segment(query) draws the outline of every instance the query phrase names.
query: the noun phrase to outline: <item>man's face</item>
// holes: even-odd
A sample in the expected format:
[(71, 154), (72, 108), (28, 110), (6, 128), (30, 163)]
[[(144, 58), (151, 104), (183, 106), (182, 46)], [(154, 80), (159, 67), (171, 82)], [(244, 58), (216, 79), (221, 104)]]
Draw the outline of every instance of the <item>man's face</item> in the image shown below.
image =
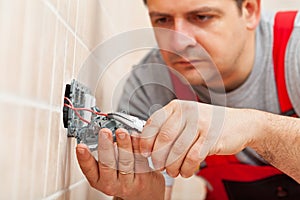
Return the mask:
[[(221, 84), (215, 82), (216, 72), (211, 73), (212, 63), (208, 60), (209, 54), (216, 66), (225, 84), (232, 81), (238, 74), (241, 63), (242, 54), (245, 54), (245, 49), (249, 35), (249, 31), (247, 28), (245, 18), (237, 6), (235, 0), (178, 0), (175, 4), (174, 0), (148, 0), (147, 4), (151, 21), (154, 28), (164, 28), (164, 30), (155, 30), (155, 34), (164, 60), (168, 66), (176, 70), (180, 73), (193, 85), (206, 85), (208, 83), (217, 87)], [(207, 55), (202, 49), (202, 47), (209, 53)], [(167, 33), (166, 29), (173, 31)], [(201, 76), (205, 76), (204, 80)]]

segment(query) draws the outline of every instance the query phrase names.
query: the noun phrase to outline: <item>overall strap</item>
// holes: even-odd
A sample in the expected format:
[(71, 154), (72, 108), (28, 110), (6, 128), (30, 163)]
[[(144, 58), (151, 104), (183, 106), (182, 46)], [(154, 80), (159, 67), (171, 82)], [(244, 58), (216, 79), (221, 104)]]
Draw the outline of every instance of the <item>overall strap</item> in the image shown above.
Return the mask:
[(278, 12), (275, 17), (274, 26), (274, 30), (273, 53), (273, 61), (275, 77), (279, 102), (282, 115), (293, 116), (296, 114), (294, 110), (288, 94), (287, 89), (285, 78), (285, 55), (288, 42), (294, 27), (294, 22), (297, 12), (298, 11), (291, 11), (287, 12)]

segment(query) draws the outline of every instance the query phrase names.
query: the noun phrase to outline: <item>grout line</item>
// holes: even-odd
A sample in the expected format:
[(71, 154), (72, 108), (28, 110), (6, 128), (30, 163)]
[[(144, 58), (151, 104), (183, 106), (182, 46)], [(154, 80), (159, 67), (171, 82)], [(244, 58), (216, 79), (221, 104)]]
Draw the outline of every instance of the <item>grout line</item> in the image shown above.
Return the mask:
[(67, 188), (59, 191), (55, 193), (50, 195), (50, 196), (45, 197), (41, 200), (51, 200), (59, 198), (59, 197), (70, 190), (72, 190), (81, 185), (87, 182), (85, 181), (87, 180), (83, 179), (78, 182), (71, 185)]
[[(77, 42), (76, 38), (75, 37), (74, 45), (73, 58), (72, 73), (72, 77), (76, 76), (75, 75), (76, 58)], [(79, 4), (79, 0), (77, 0), (76, 14), (75, 25), (75, 35), (77, 34), (78, 22)], [(88, 48), (87, 50), (89, 50)]]
[[(48, 181), (49, 175), (48, 177), (49, 167), (50, 152), (51, 140), (51, 130), (52, 116), (52, 112), (50, 112), (49, 116), (48, 125), (48, 129), (47, 134), (48, 132), (47, 141), (46, 159), (45, 170), (44, 189), (43, 196), (46, 196), (47, 194)], [(55, 74), (56, 64), (57, 51), (56, 50), (57, 46), (58, 30), (58, 19), (56, 19), (55, 28), (55, 33), (53, 51), (53, 60), (51, 76), (51, 80), (50, 99), (50, 103), (51, 105), (53, 101), (54, 85), (55, 77), (54, 79)], [(45, 0), (42, 1), (45, 2)]]
[[(38, 139), (38, 124), (40, 124), (36, 122), (34, 125), (33, 136), (33, 146), (32, 159), (31, 163), (32, 161), (31, 167), (32, 165), (32, 171), (35, 172), (36, 172), (37, 166), (37, 162), (35, 162), (39, 159), (37, 158), (38, 153), (37, 149)], [(31, 184), (30, 193), (30, 199), (34, 199), (35, 191), (36, 193), (36, 189), (35, 187), (37, 183), (35, 181), (37, 177), (37, 174), (35, 173), (33, 173), (30, 179), (30, 186)], [(40, 112), (36, 111), (35, 114), (35, 118), (38, 119), (39, 119), (40, 115)]]
[(23, 29), (19, 31), (23, 32), (22, 33), (21, 52), (21, 56), (20, 61), (21, 59), (20, 66), (20, 75), (21, 75), (18, 82), (19, 84), (20, 93), (23, 93), (23, 91), (26, 91), (26, 86), (27, 86), (26, 82), (30, 73), (32, 73), (31, 70), (28, 70), (28, 60), (30, 56), (27, 54), (29, 49), (30, 50), (31, 50), (30, 39), (31, 41), (30, 35), (33, 33), (30, 33), (31, 29), (31, 25), (32, 23), (30, 20), (30, 14), (32, 13), (28, 13), (28, 9), (30, 12), (30, 9), (28, 7), (28, 1), (27, 3), (25, 2), (23, 6), (24, 12), (23, 25)]
[[(63, 68), (63, 72), (62, 74), (64, 75), (63, 80), (65, 79), (66, 68), (67, 63), (68, 49), (68, 41), (69, 35), (67, 31), (65, 37), (64, 53)], [(57, 172), (59, 172), (59, 167), (62, 161), (63, 157), (61, 157), (61, 146), (62, 134), (59, 134), (58, 143), (58, 152), (57, 159), (58, 157), (57, 168)], [(61, 176), (61, 174), (57, 174), (56, 179), (56, 188), (61, 189), (59, 188), (58, 188), (59, 182), (59, 178), (57, 177)], [(70, 1), (68, 1), (68, 15), (69, 17), (70, 5)], [(62, 96), (64, 96), (64, 87), (62, 87), (62, 91), (61, 92)], [(62, 103), (63, 105), (64, 101), (64, 99)]]
[[(48, 1), (50, 0), (42, 0), (42, 1), (53, 13), (58, 19), (67, 29), (75, 38), (76, 40), (74, 41), (78, 40), (81, 45), (87, 50), (90, 51), (89, 47), (88, 47), (79, 35), (78, 36), (76, 30), (74, 31), (73, 29), (64, 19), (53, 5), (54, 4), (50, 4), (52, 3)], [(77, 16), (76, 17), (77, 19)]]
[(96, 1), (99, 3), (100, 7), (102, 12), (106, 18), (107, 19), (109, 19), (110, 23), (107, 23), (110, 25), (111, 29), (115, 34), (117, 31), (116, 27), (111, 19), (111, 18), (107, 11), (104, 7), (102, 3), (101, 4), (101, 0)]
[[(38, 82), (37, 91), (37, 96), (39, 96), (41, 90), (42, 84), (40, 84), (42, 81), (42, 77), (43, 61), (42, 59), (45, 54), (45, 48), (43, 48), (45, 44), (45, 40), (44, 38), (40, 44), (40, 47), (42, 47), (40, 51), (40, 54), (38, 58), (38, 69), (37, 84)], [(38, 126), (39, 128), (38, 124), (40, 124), (36, 122), (34, 126), (33, 135), (33, 143), (32, 162), (31, 167), (32, 165), (32, 171), (35, 172), (37, 168), (37, 164), (38, 150), (37, 145), (38, 147)], [(36, 187), (35, 187), (37, 183), (35, 181), (37, 177), (37, 174), (35, 173), (34, 172), (30, 180), (31, 187), (30, 190), (30, 199), (34, 199), (34, 196), (36, 191)], [(41, 32), (42, 34), (45, 32), (46, 28), (46, 22), (45, 24), (46, 18), (46, 16), (47, 15), (43, 14), (42, 23), (42, 28)], [(35, 115), (36, 119), (39, 119), (40, 116), (40, 112), (36, 111)], [(42, 8), (45, 9), (47, 8)]]
[[(22, 9), (24, 9), (23, 22), (23, 29), (19, 30), (22, 31), (21, 38), (21, 50), (20, 61), (21, 59), (20, 68), (20, 72), (21, 76), (19, 79), (19, 88), (22, 94), (24, 84), (22, 84), (26, 78), (29, 70), (25, 70), (26, 66), (25, 67), (27, 56), (26, 58), (25, 54), (26, 49), (24, 48), (29, 46), (28, 44), (27, 37), (29, 34), (29, 27), (25, 25), (28, 23), (29, 19), (28, 12), (27, 7), (28, 9), (28, 2), (24, 3)], [(21, 152), (22, 140), (23, 136), (22, 131), (20, 131), (17, 134), (15, 153), (15, 158), (16, 158), (14, 166), (18, 166), (21, 159), (22, 154)], [(17, 168), (13, 170), (14, 172), (14, 176), (15, 176), (13, 180), (14, 184), (14, 190), (13, 199), (18, 199), (20, 196), (20, 185), (19, 178), (21, 171), (21, 170)], [(17, 127), (18, 127), (22, 130), (24, 125), (22, 118), (24, 112), (24, 108), (21, 108), (17, 116)], [(2, 96), (0, 93), (0, 97)]]
[[(12, 166), (14, 166), (13, 171), (13, 183), (14, 191), (12, 197), (12, 199), (18, 199), (19, 191), (19, 184), (20, 184), (18, 180), (19, 180), (20, 172), (19, 161), (21, 158), (21, 151), (20, 151), (22, 143), (22, 139), (21, 137), (17, 137), (15, 149), (14, 158), (15, 158), (14, 163), (16, 163)], [(16, 117), (15, 118), (16, 122), (15, 126), (21, 129), (19, 130), (22, 130), (23, 126), (22, 114), (24, 113), (23, 109), (22, 109), (16, 113)], [(23, 131), (19, 131), (21, 132)]]
[(62, 108), (61, 108), (58, 106), (52, 106), (41, 101), (36, 101), (32, 99), (27, 98), (23, 98), (19, 96), (11, 94), (5, 94), (0, 92), (0, 101), (9, 103), (24, 106), (31, 107), (44, 110), (49, 110), (53, 112), (61, 112)]

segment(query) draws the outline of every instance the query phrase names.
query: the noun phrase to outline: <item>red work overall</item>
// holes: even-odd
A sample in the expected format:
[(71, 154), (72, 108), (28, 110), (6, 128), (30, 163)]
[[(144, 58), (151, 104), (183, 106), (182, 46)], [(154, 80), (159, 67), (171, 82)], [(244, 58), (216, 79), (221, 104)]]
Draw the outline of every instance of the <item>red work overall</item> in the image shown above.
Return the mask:
[[(300, 199), (300, 185), (277, 169), (269, 165), (262, 165), (256, 166), (244, 164), (237, 159), (235, 155), (217, 156), (216, 155), (207, 157), (205, 161), (207, 165), (196, 174), (206, 179), (212, 185), (212, 190), (208, 190), (207, 199), (210, 200), (216, 200), (239, 199), (243, 200), (252, 199), (272, 200), (273, 199)], [(285, 80), (285, 54), (287, 45), (294, 26), (294, 20), (297, 12), (278, 12), (275, 17), (274, 30), (274, 37), (273, 58), (275, 77), (279, 102), (282, 114), (296, 117), (296, 115), (288, 95)], [(179, 80), (170, 72), (176, 95), (180, 99), (194, 100), (193, 94), (189, 89), (178, 82)]]

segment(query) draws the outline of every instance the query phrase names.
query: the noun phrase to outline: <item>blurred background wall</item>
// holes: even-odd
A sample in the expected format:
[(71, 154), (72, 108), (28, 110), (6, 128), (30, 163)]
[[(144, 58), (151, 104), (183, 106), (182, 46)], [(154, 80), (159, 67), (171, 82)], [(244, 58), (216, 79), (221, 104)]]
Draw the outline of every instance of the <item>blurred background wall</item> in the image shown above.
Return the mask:
[[(97, 46), (118, 34), (131, 30), (149, 26), (146, 10), (141, 0), (21, 0), (0, 0), (0, 119), (1, 134), (0, 147), (0, 171), (1, 175), (0, 190), (0, 199), (107, 199), (104, 195), (90, 188), (79, 168), (75, 157), (74, 150), (76, 144), (74, 139), (68, 139), (62, 124), (62, 114), (64, 87), (72, 78), (76, 78), (82, 66)], [(131, 66), (136, 63), (145, 52), (141, 51), (132, 53), (120, 57), (108, 68), (107, 73), (100, 82), (98, 88), (100, 92), (98, 104), (105, 110), (112, 109), (111, 97), (120, 77), (128, 72)], [(263, 7), (270, 10), (282, 8), (287, 9), (293, 9), (300, 8), (298, 0), (262, 0)], [(180, 180), (175, 191), (178, 199), (185, 198), (182, 191), (187, 191), (191, 188), (183, 185), (184, 180)]]

